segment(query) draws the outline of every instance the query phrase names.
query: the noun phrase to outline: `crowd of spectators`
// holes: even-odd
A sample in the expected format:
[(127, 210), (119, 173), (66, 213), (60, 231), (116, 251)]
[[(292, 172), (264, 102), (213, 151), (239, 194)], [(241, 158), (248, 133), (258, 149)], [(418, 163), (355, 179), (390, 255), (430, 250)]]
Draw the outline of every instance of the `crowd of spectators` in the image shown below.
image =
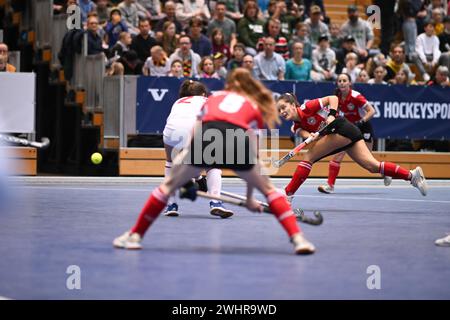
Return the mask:
[[(237, 67), (246, 67), (252, 71), (253, 76), (261, 80), (334, 81), (339, 73), (347, 72), (353, 81), (374, 84), (408, 84), (449, 85), (450, 51), (450, 26), (449, 7), (446, 0), (404, 0), (380, 2), (382, 17), (381, 44), (376, 46), (373, 28), (365, 15), (354, 5), (346, 7), (348, 18), (341, 26), (328, 18), (322, 0), (311, 1), (301, 0), (178, 0), (96, 0), (54, 0), (55, 13), (64, 13), (68, 6), (76, 4), (81, 8), (83, 26), (88, 39), (88, 54), (104, 54), (107, 60), (107, 71), (108, 75), (121, 74), (140, 74), (158, 76), (224, 78), (229, 71)], [(79, 41), (80, 36), (66, 35), (64, 44), (71, 41)], [(61, 59), (73, 53), (63, 49)], [(71, 43), (67, 47), (76, 51), (77, 46)], [(395, 23), (388, 23), (392, 16), (396, 16)], [(68, 34), (80, 32), (72, 29)]]

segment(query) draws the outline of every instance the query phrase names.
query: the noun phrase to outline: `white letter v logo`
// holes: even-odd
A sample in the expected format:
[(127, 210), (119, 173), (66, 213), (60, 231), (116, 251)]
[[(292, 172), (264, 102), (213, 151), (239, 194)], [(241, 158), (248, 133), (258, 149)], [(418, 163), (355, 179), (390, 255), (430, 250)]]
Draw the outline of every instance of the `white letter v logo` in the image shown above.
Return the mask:
[[(169, 90), (167, 89), (148, 89), (148, 92), (150, 92), (152, 96), (155, 101), (162, 101), (165, 95)], [(161, 93), (158, 92), (161, 91)]]

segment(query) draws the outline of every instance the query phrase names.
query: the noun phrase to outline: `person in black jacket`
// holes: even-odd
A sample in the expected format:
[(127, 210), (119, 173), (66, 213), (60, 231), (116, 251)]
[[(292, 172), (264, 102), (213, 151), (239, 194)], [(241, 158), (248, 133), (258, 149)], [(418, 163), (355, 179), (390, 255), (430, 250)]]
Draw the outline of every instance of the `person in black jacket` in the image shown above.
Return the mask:
[(148, 18), (144, 18), (139, 20), (138, 29), (139, 27), (140, 32), (132, 41), (130, 48), (136, 52), (138, 56), (139, 60), (144, 61), (150, 56), (150, 52), (151, 48), (157, 44), (155, 39), (152, 37), (150, 35), (151, 26)]

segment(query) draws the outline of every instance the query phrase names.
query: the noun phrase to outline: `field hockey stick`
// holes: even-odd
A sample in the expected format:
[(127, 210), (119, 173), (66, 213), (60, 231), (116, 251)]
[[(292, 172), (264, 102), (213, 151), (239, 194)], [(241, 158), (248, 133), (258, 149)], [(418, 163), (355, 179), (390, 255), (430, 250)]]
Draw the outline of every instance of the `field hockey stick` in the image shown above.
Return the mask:
[(279, 168), (282, 166), (293, 157), (309, 144), (314, 141), (321, 135), (323, 134), (328, 126), (326, 126), (316, 132), (316, 135), (311, 135), (304, 141), (298, 145), (288, 153), (280, 159), (278, 160), (273, 161), (273, 166), (277, 168)]
[(8, 135), (0, 134), (0, 141), (4, 141), (9, 143), (18, 144), (25, 146), (29, 146), (41, 149), (43, 149), (47, 148), (50, 144), (50, 140), (47, 138), (43, 137), (41, 142), (31, 141), (28, 140), (23, 138), (20, 138)]
[[(295, 208), (297, 209), (293, 209), (293, 211), (297, 219), (298, 220), (305, 223), (313, 225), (319, 225), (323, 223), (323, 217), (319, 211), (315, 211), (314, 214), (315, 218), (308, 217), (301, 208)], [(225, 191), (221, 190), (221, 194), (228, 197), (240, 200), (245, 204), (247, 199), (245, 196), (240, 195)], [(265, 208), (269, 209), (269, 205), (266, 203), (256, 200), (263, 208)], [(264, 211), (266, 212), (270, 212), (270, 210), (268, 211)]]

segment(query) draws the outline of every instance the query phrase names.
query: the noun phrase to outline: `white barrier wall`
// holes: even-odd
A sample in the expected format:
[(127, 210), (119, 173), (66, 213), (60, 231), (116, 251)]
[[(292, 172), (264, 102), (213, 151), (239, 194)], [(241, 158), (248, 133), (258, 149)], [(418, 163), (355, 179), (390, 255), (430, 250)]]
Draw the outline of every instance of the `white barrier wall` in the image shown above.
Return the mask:
[(12, 73), (0, 72), (0, 132), (7, 133), (33, 133), (35, 130), (35, 73)]

